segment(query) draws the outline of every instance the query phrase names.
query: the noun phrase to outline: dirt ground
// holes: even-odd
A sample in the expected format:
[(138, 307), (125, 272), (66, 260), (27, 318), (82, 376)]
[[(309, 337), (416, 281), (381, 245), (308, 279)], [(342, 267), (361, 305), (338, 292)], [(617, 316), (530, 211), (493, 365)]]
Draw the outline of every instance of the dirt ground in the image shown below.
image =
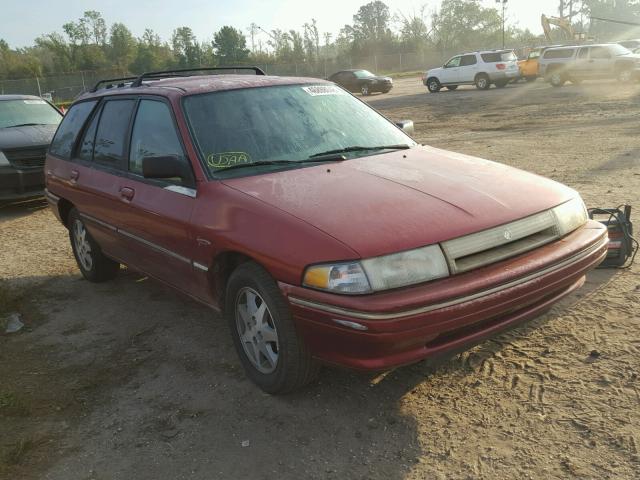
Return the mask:
[[(311, 387), (289, 396), (273, 397), (263, 394), (245, 378), (225, 323), (211, 311), (127, 269), (112, 283), (95, 285), (82, 280), (72, 258), (66, 232), (40, 201), (0, 207), (0, 315), (19, 310), (27, 326), (23, 332), (0, 338), (0, 479), (301, 479), (574, 478), (640, 478), (640, 262), (628, 271), (594, 271), (584, 288), (553, 308), (549, 314), (435, 366), (424, 362), (376, 377), (326, 368)], [(613, 206), (628, 202), (640, 209), (640, 86), (597, 82), (555, 89), (541, 82), (480, 92), (467, 87), (429, 95), (416, 77), (398, 80), (391, 94), (371, 96), (366, 100), (393, 119), (414, 119), (417, 141), (499, 161), (561, 181), (579, 190), (589, 206)]]

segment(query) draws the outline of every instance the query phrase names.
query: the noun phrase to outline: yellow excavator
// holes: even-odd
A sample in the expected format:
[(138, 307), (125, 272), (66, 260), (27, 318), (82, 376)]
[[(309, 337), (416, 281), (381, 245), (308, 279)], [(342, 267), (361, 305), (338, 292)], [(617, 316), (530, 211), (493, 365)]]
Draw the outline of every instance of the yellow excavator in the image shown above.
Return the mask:
[(562, 37), (560, 40), (567, 42), (581, 41), (585, 39), (585, 34), (576, 32), (573, 28), (570, 20), (560, 17), (549, 17), (543, 14), (541, 15), (541, 22), (545, 37), (549, 43), (553, 43), (555, 41), (552, 37), (552, 25), (557, 27), (562, 33)]
[[(572, 27), (570, 20), (559, 17), (549, 17), (543, 14), (541, 17), (541, 21), (545, 37), (548, 43), (548, 46), (530, 49), (527, 58), (519, 61), (520, 77), (528, 81), (533, 81), (537, 79), (538, 75), (538, 60), (545, 50), (556, 43), (581, 43), (586, 39), (585, 34), (577, 32)], [(558, 27), (561, 33), (561, 38), (555, 40), (552, 36), (552, 25)]]

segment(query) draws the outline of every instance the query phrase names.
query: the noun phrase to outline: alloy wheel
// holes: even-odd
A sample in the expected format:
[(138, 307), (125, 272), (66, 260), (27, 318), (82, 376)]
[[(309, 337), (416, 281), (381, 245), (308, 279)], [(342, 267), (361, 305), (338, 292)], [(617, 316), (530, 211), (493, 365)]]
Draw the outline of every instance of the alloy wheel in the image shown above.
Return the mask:
[(267, 304), (257, 291), (249, 287), (244, 287), (237, 293), (235, 309), (236, 326), (245, 354), (253, 366), (262, 373), (269, 374), (276, 370), (279, 354), (279, 344), (277, 330)]
[(88, 239), (88, 235), (85, 227), (81, 220), (76, 219), (73, 226), (73, 237), (77, 256), (79, 261), (85, 270), (90, 271), (93, 265), (92, 249)]

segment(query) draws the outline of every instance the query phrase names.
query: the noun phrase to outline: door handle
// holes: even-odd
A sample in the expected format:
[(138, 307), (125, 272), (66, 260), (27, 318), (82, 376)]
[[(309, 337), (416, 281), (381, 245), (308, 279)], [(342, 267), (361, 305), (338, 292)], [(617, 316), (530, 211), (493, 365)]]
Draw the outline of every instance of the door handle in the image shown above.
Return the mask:
[(119, 192), (123, 200), (127, 202), (130, 202), (133, 198), (135, 194), (135, 190), (133, 188), (127, 187), (121, 187)]
[(79, 171), (75, 170), (71, 170), (70, 173), (70, 180), (69, 180), (72, 185), (74, 185), (76, 184), (79, 177)]

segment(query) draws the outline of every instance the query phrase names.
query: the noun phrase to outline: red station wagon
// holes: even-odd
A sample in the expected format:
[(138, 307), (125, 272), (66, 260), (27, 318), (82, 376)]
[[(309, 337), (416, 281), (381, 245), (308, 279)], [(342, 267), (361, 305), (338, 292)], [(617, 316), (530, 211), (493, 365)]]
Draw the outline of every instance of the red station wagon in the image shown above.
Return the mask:
[(267, 393), (287, 392), (310, 382), (320, 362), (369, 371), (382, 371), (466, 347), (548, 310), (555, 302), (583, 284), (586, 272), (601, 263), (607, 252), (607, 234), (602, 224), (589, 220), (580, 194), (565, 185), (500, 164), (418, 144), (401, 128), (332, 82), (315, 79), (271, 77), (252, 67), (254, 75), (172, 71), (102, 82), (75, 102), (58, 128), (45, 162), (47, 197), (55, 214), (68, 229), (77, 264), (85, 278), (98, 283), (115, 277), (122, 263), (155, 278), (224, 313), (230, 325), (235, 345), (248, 376)]

